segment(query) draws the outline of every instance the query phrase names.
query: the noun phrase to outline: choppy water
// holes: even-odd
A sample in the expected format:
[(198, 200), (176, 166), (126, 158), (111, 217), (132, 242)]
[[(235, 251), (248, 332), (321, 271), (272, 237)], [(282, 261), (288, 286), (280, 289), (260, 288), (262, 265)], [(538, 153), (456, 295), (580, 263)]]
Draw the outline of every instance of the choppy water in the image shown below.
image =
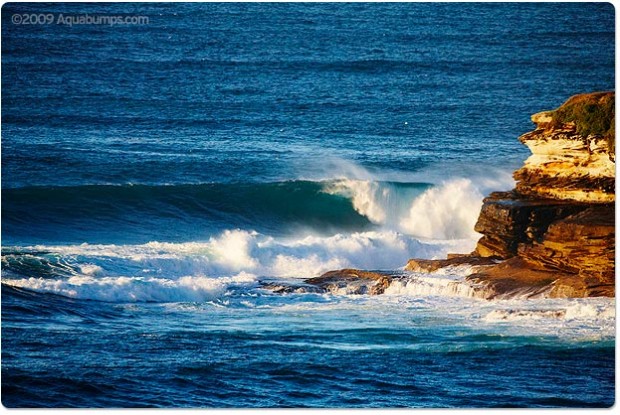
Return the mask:
[[(609, 4), (53, 4), (6, 4), (2, 14), (2, 403), (9, 407), (268, 407), (608, 407), (615, 401), (615, 303), (613, 299), (533, 300), (519, 299), (490, 301), (473, 298), (459, 284), (466, 271), (407, 275), (380, 296), (304, 293), (276, 294), (262, 287), (262, 282), (294, 283), (330, 270), (351, 267), (399, 272), (410, 257), (433, 258), (472, 250), (478, 237), (472, 230), (485, 193), (512, 188), (511, 173), (529, 154), (516, 137), (532, 128), (529, 114), (556, 107), (571, 94), (614, 88), (614, 10)], [(11, 16), (33, 12), (57, 15), (102, 14), (149, 16), (149, 25), (124, 26), (15, 25)]]

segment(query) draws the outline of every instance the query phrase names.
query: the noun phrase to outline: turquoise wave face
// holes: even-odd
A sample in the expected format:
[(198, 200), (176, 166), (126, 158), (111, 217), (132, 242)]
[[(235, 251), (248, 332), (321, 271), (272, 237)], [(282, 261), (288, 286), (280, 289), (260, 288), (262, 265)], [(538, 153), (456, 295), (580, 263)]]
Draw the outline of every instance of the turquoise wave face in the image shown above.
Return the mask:
[(250, 183), (153, 186), (146, 185), (55, 187), (39, 187), (2, 190), (3, 240), (24, 240), (32, 242), (56, 240), (78, 242), (116, 242), (162, 240), (185, 240), (208, 235), (229, 228), (251, 229), (278, 234), (303, 229), (319, 232), (338, 231), (361, 231), (371, 229), (373, 223), (367, 212), (354, 205), (355, 197), (365, 197), (379, 209), (390, 209), (386, 204), (392, 199), (404, 209), (410, 205), (414, 198), (431, 185), (424, 183), (405, 183), (353, 181), (345, 183), (337, 182), (287, 181), (275, 183)]

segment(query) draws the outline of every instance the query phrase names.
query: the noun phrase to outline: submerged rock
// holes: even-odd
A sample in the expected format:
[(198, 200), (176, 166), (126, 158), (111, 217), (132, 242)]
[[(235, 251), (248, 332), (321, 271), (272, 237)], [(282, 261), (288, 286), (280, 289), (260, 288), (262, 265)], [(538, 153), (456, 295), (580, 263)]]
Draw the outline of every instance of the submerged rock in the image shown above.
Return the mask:
[(261, 288), (266, 289), (278, 294), (285, 294), (294, 293), (298, 294), (309, 293), (321, 293), (325, 291), (319, 287), (313, 285), (301, 284), (293, 284), (295, 283), (288, 284), (280, 282), (261, 282)]
[(261, 287), (279, 294), (298, 293), (323, 293), (346, 294), (361, 294), (376, 295), (383, 294), (392, 281), (393, 276), (386, 273), (365, 271), (353, 269), (341, 269), (343, 270), (330, 271), (320, 276), (304, 280), (302, 283), (294, 282), (289, 283), (280, 281), (261, 282)]

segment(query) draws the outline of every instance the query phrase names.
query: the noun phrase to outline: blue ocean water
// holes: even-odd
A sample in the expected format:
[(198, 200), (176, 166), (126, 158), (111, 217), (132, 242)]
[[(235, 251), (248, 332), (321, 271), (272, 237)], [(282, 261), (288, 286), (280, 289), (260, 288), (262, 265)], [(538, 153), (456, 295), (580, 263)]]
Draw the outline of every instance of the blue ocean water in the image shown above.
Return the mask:
[[(511, 174), (530, 154), (516, 137), (532, 129), (530, 114), (557, 107), (572, 94), (614, 89), (614, 8), (604, 3), (480, 4), (417, 3), (285, 4), (44, 4), (8, 3), (2, 10), (2, 403), (8, 407), (609, 407), (615, 398), (615, 303), (613, 299), (543, 299), (481, 300), (453, 287), (466, 273), (415, 275), (380, 297), (343, 293), (273, 293), (263, 282), (292, 283), (344, 267), (398, 271), (412, 257), (430, 258), (471, 251), (479, 235), (472, 231), (485, 193), (513, 188)], [(58, 17), (86, 15), (147, 16), (148, 23), (131, 25), (61, 24)], [(42, 24), (25, 24), (21, 18), (43, 14)]]

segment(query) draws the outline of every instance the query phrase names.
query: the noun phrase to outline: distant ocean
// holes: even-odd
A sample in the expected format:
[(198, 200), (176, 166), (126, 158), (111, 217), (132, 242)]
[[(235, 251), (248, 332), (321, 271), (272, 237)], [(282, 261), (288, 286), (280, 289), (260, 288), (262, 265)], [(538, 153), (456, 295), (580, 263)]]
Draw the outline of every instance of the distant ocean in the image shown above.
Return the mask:
[[(6, 3), (2, 11), (2, 404), (14, 407), (610, 407), (615, 399), (615, 299), (482, 300), (445, 288), (466, 275), (466, 268), (438, 274), (407, 274), (402, 268), (409, 258), (440, 258), (451, 252), (471, 252), (479, 235), (472, 231), (485, 194), (514, 187), (511, 175), (530, 153), (516, 138), (534, 127), (529, 115), (556, 107), (576, 93), (614, 89), (614, 7), (604, 3), (475, 4), (471, 3), (231, 4), (46, 4)], [(295, 282), (343, 267), (393, 271), (407, 276), (381, 296), (304, 293), (278, 294), (263, 288), (262, 282)], [(130, 17), (128, 24), (85, 23), (66, 19), (85, 15)]]

